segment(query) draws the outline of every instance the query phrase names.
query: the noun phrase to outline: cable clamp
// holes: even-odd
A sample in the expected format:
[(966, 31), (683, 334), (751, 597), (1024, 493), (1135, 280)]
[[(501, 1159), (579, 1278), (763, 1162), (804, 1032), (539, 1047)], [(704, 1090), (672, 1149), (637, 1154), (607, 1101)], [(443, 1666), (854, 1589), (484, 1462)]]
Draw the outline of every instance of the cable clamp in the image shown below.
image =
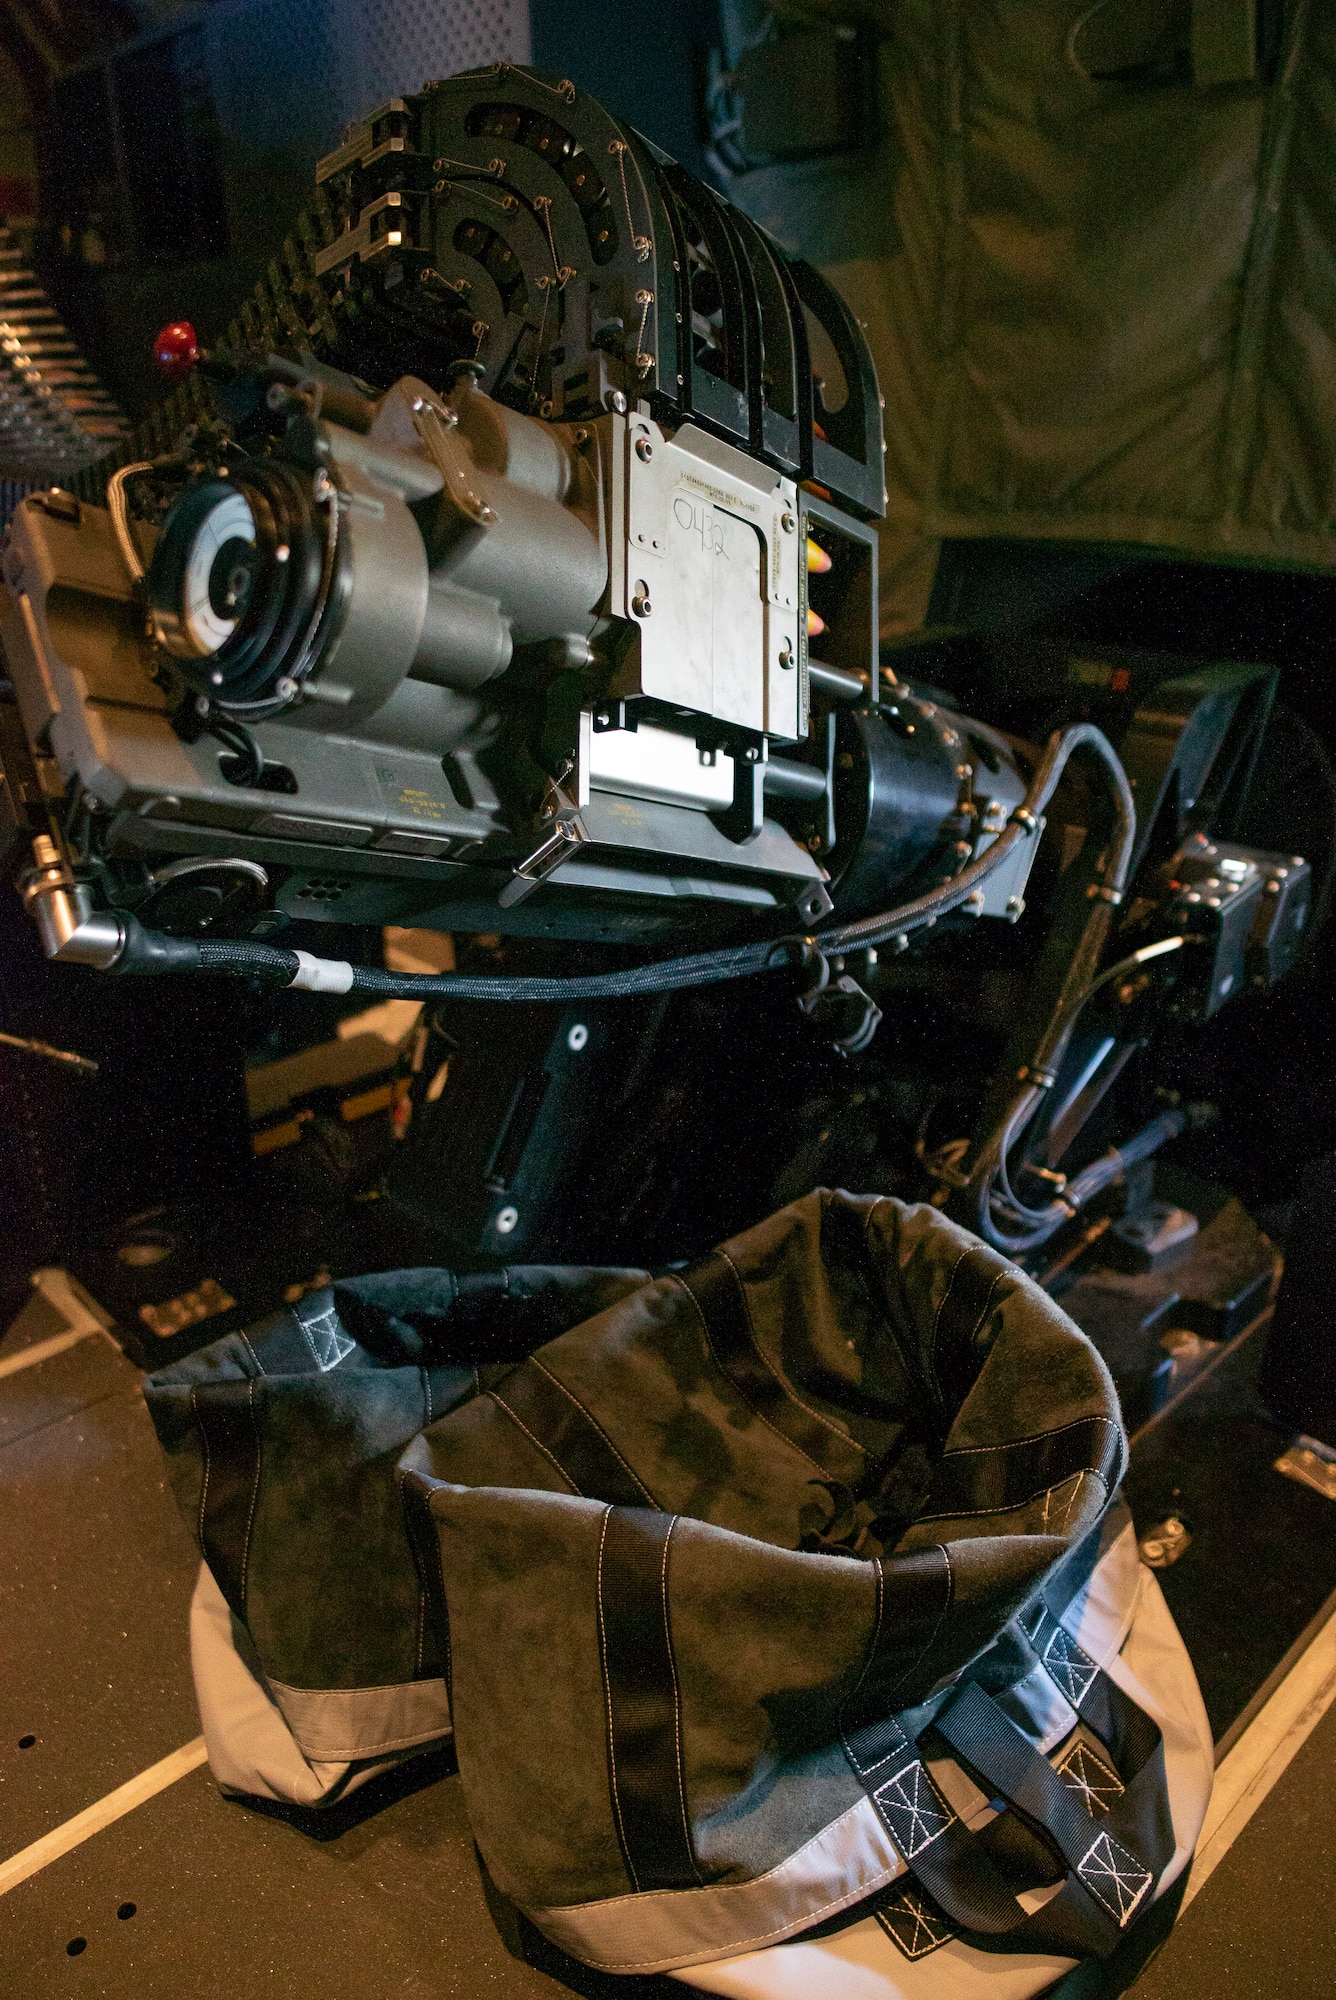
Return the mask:
[(1045, 823), (1042, 817), (1037, 815), (1022, 804), (1016, 807), (1009, 816), (1009, 823), (1019, 825), (1032, 833), (1041, 832)]
[(830, 983), (831, 971), (829, 960), (817, 940), (811, 936), (805, 936), (800, 940), (801, 952), (799, 963), (803, 970), (812, 974), (812, 981), (802, 989), (799, 999), (804, 1011), (810, 1012), (820, 995), (825, 992)]

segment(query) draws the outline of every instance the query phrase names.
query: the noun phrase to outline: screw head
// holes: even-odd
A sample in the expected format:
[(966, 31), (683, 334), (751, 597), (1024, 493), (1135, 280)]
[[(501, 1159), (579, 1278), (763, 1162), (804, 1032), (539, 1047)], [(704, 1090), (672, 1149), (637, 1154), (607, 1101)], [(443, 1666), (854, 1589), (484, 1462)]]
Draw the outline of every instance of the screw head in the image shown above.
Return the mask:
[(282, 676), (275, 682), (275, 693), (281, 700), (290, 701), (295, 698), (299, 690), (297, 681), (289, 676)]
[(781, 516), (781, 529), (786, 534), (791, 534), (795, 532), (797, 523), (793, 514), (786, 510)]
[(517, 1226), (519, 1219), (518, 1211), (514, 1206), (508, 1205), (498, 1212), (494, 1219), (494, 1227), (498, 1234), (506, 1235), (512, 1232)]
[(619, 415), (625, 414), (627, 407), (627, 398), (621, 390), (613, 390), (607, 399), (610, 408)]
[(637, 457), (644, 463), (649, 463), (653, 456), (653, 446), (648, 437), (642, 436), (636, 440), (635, 450)]

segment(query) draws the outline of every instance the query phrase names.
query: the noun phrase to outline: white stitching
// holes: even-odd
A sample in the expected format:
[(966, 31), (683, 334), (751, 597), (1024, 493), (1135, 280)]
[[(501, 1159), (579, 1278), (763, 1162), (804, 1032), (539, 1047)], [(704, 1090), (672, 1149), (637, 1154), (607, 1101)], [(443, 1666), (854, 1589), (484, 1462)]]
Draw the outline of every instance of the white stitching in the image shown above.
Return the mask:
[(244, 1344), (261, 1377), (267, 1372), (264, 1368), (245, 1330), (238, 1330), (240, 1339)]
[(553, 1454), (528, 1428), (518, 1416), (502, 1399), (495, 1388), (486, 1393), (502, 1410), (556, 1470), (572, 1493), (582, 1497), (580, 1489)]
[(864, 1458), (868, 1458), (868, 1450), (838, 1424), (810, 1406), (770, 1364), (758, 1343), (745, 1284), (739, 1271), (722, 1246), (717, 1252), (729, 1266), (738, 1282), (751, 1343), (785, 1395), (824, 1429), (842, 1442), (853, 1446)]
[[(874, 1558), (875, 1584), (874, 1626), (858, 1679), (841, 1705), (841, 1712), (855, 1700), (865, 1681), (875, 1658), (880, 1636), (886, 1596), (883, 1564), (881, 1558)], [(841, 1740), (852, 1760), (844, 1734), (841, 1728)]]
[(1002, 1280), (1011, 1274), (1006, 1266), (996, 1274), (985, 1301), (984, 1306), (965, 1343), (967, 1347), (972, 1345), (992, 1306), (993, 1296)]
[(707, 1351), (716, 1369), (755, 1419), (763, 1424), (781, 1443), (801, 1456), (827, 1480), (831, 1477), (830, 1470), (774, 1425), (751, 1401), (728, 1374), (717, 1354), (705, 1316), (693, 1294), (677, 1272), (666, 1274), (669, 1279), (678, 1284), (690, 1302), (703, 1330)]
[(255, 1471), (243, 1549), (241, 1577), (241, 1601), (243, 1616), (247, 1602), (249, 1552), (261, 1474), (261, 1441), (254, 1409), (254, 1379), (248, 1382), (248, 1410), (256, 1448)]
[(978, 1246), (972, 1246), (961, 1253), (952, 1269), (948, 1284), (934, 1318), (932, 1337), (932, 1351), (935, 1367), (935, 1355), (942, 1316), (949, 1301), (960, 1268)]
[(1035, 1443), (1060, 1436), (1071, 1430), (1092, 1422), (1102, 1423), (1116, 1432), (1119, 1428), (1115, 1419), (1093, 1412), (1090, 1416), (1074, 1420), (1050, 1430), (1007, 1441), (1002, 1444), (986, 1445), (975, 1447), (958, 1447), (944, 1453), (942, 1463), (960, 1457), (1014, 1449), (1026, 1444)]
[[(1058, 1490), (1058, 1485), (1037, 1490), (1025, 1499), (1007, 1507), (944, 1512), (936, 1514), (923, 1514), (917, 1517), (914, 1525), (920, 1525), (934, 1521), (980, 1519), (1003, 1516), (1017, 1513), (1030, 1506), (1043, 1495), (1047, 1496)], [(1080, 1473), (1068, 1475), (1068, 1479), (1088, 1477), (1098, 1479), (1107, 1493), (1110, 1489), (1099, 1472), (1086, 1469)]]
[(634, 1889), (638, 1892), (640, 1887), (632, 1860), (623, 1822), (616, 1771), (611, 1690), (607, 1659), (606, 1630), (603, 1599), (603, 1563), (606, 1534), (613, 1509), (610, 1504), (605, 1510), (600, 1538), (596, 1571), (596, 1596), (607, 1722), (607, 1738), (611, 1799), (621, 1843), (624, 1862)]
[(204, 1463), (197, 1524), (197, 1540), (203, 1554), (204, 1548), (204, 1519), (210, 1473), (211, 1457), (206, 1427), (201, 1419), (197, 1398), (198, 1392), (197, 1387), (192, 1387), (190, 1398), (191, 1406), (201, 1441)]
[(586, 1418), (651, 1507), (663, 1511), (594, 1415), (569, 1387), (548, 1369), (534, 1354), (529, 1359), (530, 1364), (537, 1369), (562, 1392), (577, 1410)]
[(670, 1520), (667, 1534), (664, 1539), (661, 1569), (661, 1595), (665, 1639), (673, 1685), (677, 1784), (684, 1837), (693, 1872), (700, 1886), (705, 1886), (695, 1857), (687, 1806), (682, 1738), (681, 1698), (673, 1650), (668, 1597), (668, 1565), (670, 1544), (679, 1516), (673, 1516)]

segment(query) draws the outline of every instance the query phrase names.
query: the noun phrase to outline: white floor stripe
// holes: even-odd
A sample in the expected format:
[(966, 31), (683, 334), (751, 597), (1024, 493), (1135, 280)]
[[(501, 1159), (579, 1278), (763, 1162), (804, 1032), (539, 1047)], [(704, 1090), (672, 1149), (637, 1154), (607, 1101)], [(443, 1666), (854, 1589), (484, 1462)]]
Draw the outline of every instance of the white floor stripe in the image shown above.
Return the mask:
[(0, 1865), (0, 1895), (7, 1892), (205, 1762), (207, 1755), (203, 1736), (189, 1742)]
[(0, 1360), (0, 1379), (40, 1363), (101, 1332), (99, 1327), (75, 1329), (34, 1344)]
[(65, 1331), (18, 1350), (0, 1361), (0, 1379), (41, 1363), (93, 1335), (100, 1335), (116, 1346), (111, 1333), (113, 1321), (66, 1271), (57, 1267), (43, 1267), (30, 1274), (33, 1288), (65, 1321)]
[(1217, 1769), (1211, 1802), (1184, 1898), (1184, 1908), (1198, 1892), (1336, 1698), (1336, 1617), (1333, 1613)]

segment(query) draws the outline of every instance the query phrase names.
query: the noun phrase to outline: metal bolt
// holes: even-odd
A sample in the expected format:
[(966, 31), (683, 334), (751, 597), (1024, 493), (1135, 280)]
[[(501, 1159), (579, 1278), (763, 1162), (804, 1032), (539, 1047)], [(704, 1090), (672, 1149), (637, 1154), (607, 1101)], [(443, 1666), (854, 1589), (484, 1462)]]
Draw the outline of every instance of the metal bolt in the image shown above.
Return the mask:
[(648, 584), (643, 580), (637, 580), (631, 606), (633, 613), (640, 618), (648, 618), (652, 612), (652, 606), (649, 594)]
[(794, 659), (791, 647), (786, 644), (781, 649), (778, 655), (778, 661), (781, 668), (787, 670), (793, 667)]
[(1015, 922), (1023, 915), (1026, 906), (1024, 898), (1018, 895), (1013, 895), (1007, 899), (1006, 908), (1006, 915), (1010, 921)]
[(494, 1227), (497, 1233), (505, 1235), (511, 1233), (517, 1226), (519, 1219), (518, 1210), (513, 1206), (508, 1205), (500, 1210), (494, 1218)]
[(577, 1053), (585, 1048), (589, 1039), (589, 1031), (587, 1026), (581, 1022), (572, 1025), (567, 1036), (567, 1044), (570, 1050)]
[(275, 693), (278, 698), (284, 701), (290, 701), (295, 698), (299, 691), (298, 684), (294, 678), (285, 675), (278, 678), (275, 684)]
[(793, 514), (786, 510), (781, 517), (781, 528), (785, 534), (791, 534), (795, 531), (797, 523)]
[(323, 467), (317, 469), (313, 477), (312, 486), (313, 495), (317, 505), (326, 505), (332, 502), (336, 494), (336, 487), (328, 474)]
[(744, 760), (749, 763), (754, 763), (758, 761), (759, 757), (759, 750), (754, 746), (748, 746), (744, 753)]
[(627, 400), (625, 394), (619, 390), (613, 390), (608, 399), (609, 405), (614, 412), (620, 415), (625, 414), (627, 407)]
[(285, 543), (279, 543), (275, 550), (275, 560), (280, 564), (286, 564), (290, 558), (290, 547)]
[(575, 444), (579, 447), (583, 447), (589, 440), (589, 431), (583, 427), (577, 427), (573, 434)]
[(637, 457), (644, 463), (649, 463), (653, 456), (653, 446), (648, 437), (642, 436), (637, 439), (635, 447)]

